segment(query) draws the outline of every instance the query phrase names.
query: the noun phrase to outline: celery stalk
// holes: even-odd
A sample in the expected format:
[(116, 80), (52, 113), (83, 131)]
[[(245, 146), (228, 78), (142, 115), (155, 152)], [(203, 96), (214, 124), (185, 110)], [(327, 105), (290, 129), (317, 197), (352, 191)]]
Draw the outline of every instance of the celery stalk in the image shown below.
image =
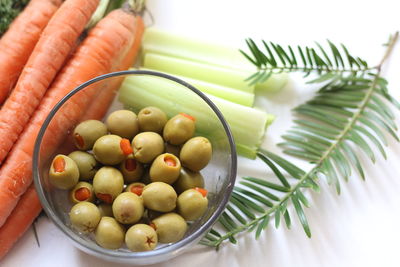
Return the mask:
[(267, 128), (274, 120), (275, 116), (265, 113), (265, 112), (255, 108), (246, 107), (238, 105), (220, 98), (209, 95), (208, 96), (223, 114), (230, 127), (235, 140), (238, 153), (243, 156), (251, 158), (255, 158), (256, 150), (260, 147), (262, 140)]
[[(218, 66), (224, 68), (233, 69), (242, 72), (244, 77), (247, 78), (257, 70), (255, 66), (253, 65), (241, 54), (237, 48), (228, 47), (199, 40), (192, 39), (174, 34), (151, 27), (146, 30), (143, 39), (142, 46), (144, 54), (151, 53), (164, 55), (172, 57), (184, 59), (201, 63), (208, 65)], [(285, 85), (288, 79), (287, 73), (273, 74), (268, 80), (255, 86), (256, 90), (273, 91), (278, 91)]]
[[(227, 100), (236, 103), (246, 106), (253, 106), (255, 94), (251, 93), (242, 91), (227, 87), (195, 79), (166, 72), (165, 73), (176, 77), (190, 84), (201, 91), (205, 93), (213, 95)], [(145, 68), (139, 68), (145, 70), (151, 70), (155, 71), (157, 70)]]
[(233, 88), (247, 92), (254, 93), (254, 86), (250, 86), (245, 80), (248, 75), (237, 70), (229, 69), (216, 66), (208, 65), (201, 63), (178, 58), (171, 57), (158, 54), (146, 53), (144, 57), (144, 67), (154, 69), (171, 73), (175, 75), (180, 75), (195, 79), (202, 80), (224, 86)]
[[(192, 92), (174, 82), (160, 78), (144, 76), (128, 76), (124, 81), (119, 91), (119, 99), (126, 107), (137, 111), (144, 107), (151, 105), (156, 106), (165, 111), (169, 117), (181, 112), (185, 112), (196, 118), (196, 130), (200, 133), (206, 135), (214, 132), (219, 121), (212, 111), (202, 99)], [(238, 153), (249, 158), (255, 158), (255, 154), (261, 143), (267, 126), (271, 121), (272, 116), (260, 110), (237, 104), (211, 95), (207, 95), (210, 100), (217, 106), (225, 118), (229, 125), (235, 140), (238, 149)]]
[(173, 57), (191, 60), (217, 66), (235, 69), (247, 69), (254, 70), (254, 66), (239, 53), (237, 49), (222, 46), (188, 38), (184, 36), (181, 36), (160, 30), (154, 27), (149, 27), (144, 34), (142, 44), (143, 53), (156, 53)]

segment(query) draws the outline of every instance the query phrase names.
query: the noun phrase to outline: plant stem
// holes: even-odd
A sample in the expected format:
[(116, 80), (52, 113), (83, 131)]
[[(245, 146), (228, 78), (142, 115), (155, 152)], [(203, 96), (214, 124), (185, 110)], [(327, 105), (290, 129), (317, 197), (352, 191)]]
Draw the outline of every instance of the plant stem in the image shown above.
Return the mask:
[(391, 40), (380, 63), (373, 69), (377, 69), (377, 72), (374, 76), (374, 78), (363, 100), (357, 110), (352, 117), (344, 129), (338, 136), (332, 144), (321, 157), (316, 163), (314, 167), (302, 176), (294, 186), (290, 188), (290, 191), (286, 193), (280, 201), (272, 207), (266, 211), (258, 217), (250, 221), (246, 224), (244, 224), (220, 237), (214, 241), (209, 241), (202, 243), (209, 246), (213, 246), (218, 248), (223, 241), (230, 238), (237, 234), (246, 230), (257, 224), (266, 217), (270, 216), (280, 208), (282, 204), (289, 200), (296, 191), (300, 189), (302, 185), (307, 179), (311, 179), (310, 176), (316, 173), (325, 159), (327, 159), (330, 155), (335, 149), (339, 143), (341, 143), (346, 136), (358, 120), (361, 115), (369, 102), (371, 97), (375, 91), (377, 82), (381, 73), (381, 68), (388, 58), (393, 50), (393, 48), (396, 43), (398, 39), (399, 34), (397, 31), (394, 36)]
[(379, 65), (377, 66), (378, 70), (380, 70), (383, 64), (387, 59), (390, 55), (397, 41), (399, 36), (399, 33), (398, 30), (390, 40), (388, 47), (382, 59), (381, 60)]
[(310, 171), (314, 171), (318, 169), (323, 161), (329, 156), (339, 143), (343, 140), (354, 125), (358, 120), (358, 119), (364, 111), (374, 91), (375, 91), (377, 82), (381, 73), (381, 69), (384, 63), (392, 52), (394, 46), (397, 41), (398, 37), (398, 32), (396, 32), (395, 36), (392, 38), (384, 55), (378, 66), (376, 68), (377, 72), (374, 76), (372, 83), (359, 107), (357, 112), (355, 112), (348, 124), (335, 140), (336, 140), (326, 151), (322, 156), (320, 160), (316, 164), (316, 166)]
[(127, 2), (132, 10), (138, 14), (142, 14), (144, 11), (146, 3), (146, 0), (128, 0)]
[(371, 71), (377, 69), (377, 67), (371, 67), (360, 69), (346, 69), (348, 68), (340, 69), (332, 69), (328, 67), (319, 67), (315, 68), (303, 66), (297, 67), (284, 67), (286, 66), (281, 67), (277, 66), (275, 67), (271, 67), (265, 66), (267, 67), (262, 67), (257, 70), (260, 72), (264, 71), (271, 72), (275, 71), (279, 73), (286, 71), (300, 71), (304, 72), (317, 71), (322, 71), (334, 73), (338, 73), (342, 74), (347, 72), (362, 71), (362, 72)]
[(86, 30), (90, 30), (92, 28), (104, 17), (110, 1), (108, 0), (100, 0), (100, 2), (96, 10), (88, 23), (85, 28)]

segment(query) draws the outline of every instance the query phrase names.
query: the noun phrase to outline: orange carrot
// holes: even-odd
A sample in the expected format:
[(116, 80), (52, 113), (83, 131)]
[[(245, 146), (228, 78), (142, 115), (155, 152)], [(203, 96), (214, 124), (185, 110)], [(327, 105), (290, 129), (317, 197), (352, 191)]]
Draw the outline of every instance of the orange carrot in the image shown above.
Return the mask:
[[(116, 92), (119, 88), (122, 83), (123, 79), (114, 78), (114, 79), (107, 83), (102, 85), (102, 86), (91, 101), (90, 105), (83, 116), (80, 121), (83, 121), (89, 119), (95, 119), (100, 120), (104, 117), (112, 102), (115, 96)], [(132, 45), (128, 47), (128, 51), (121, 53), (119, 59), (109, 72), (127, 70), (133, 65), (136, 60), (140, 50), (143, 35), (145, 30), (143, 18), (140, 15), (136, 13), (135, 18), (135, 22), (132, 24), (135, 26), (134, 33), (134, 37)], [(75, 149), (74, 138), (76, 137), (69, 135), (63, 143), (63, 150), (60, 154), (68, 154)]]
[(4, 160), (8, 153), (28, 122), (33, 113), (39, 104), (48, 87), (65, 61), (80, 34), (96, 9), (99, 0), (66, 0), (56, 12), (47, 25), (42, 34), (19, 78), (15, 87), (11, 94), (4, 104), (0, 111), (0, 163)]
[[(104, 117), (112, 102), (115, 96), (116, 92), (119, 88), (123, 80), (115, 78), (103, 88), (95, 98), (92, 105), (88, 109), (85, 114), (82, 120), (93, 119), (101, 120)], [(128, 70), (134, 63), (139, 53), (143, 34), (145, 29), (143, 20), (141, 16), (137, 15), (135, 18), (136, 20), (135, 25), (136, 25), (134, 41), (128, 53), (122, 60), (117, 68), (112, 71), (117, 71)]]
[(5, 223), (0, 229), (0, 260), (5, 256), (8, 251), (12, 248), (15, 243), (26, 231), (30, 226), (41, 210), (41, 205), (34, 187), (32, 184), (28, 189), (23, 195), (15, 208)]
[(52, 16), (61, 4), (61, 0), (31, 0), (25, 8), (12, 23), (7, 31), (0, 40), (0, 68), (1, 72), (0, 79), (0, 104), (2, 104), (7, 97), (10, 91), (14, 86), (22, 70), (33, 50), (43, 30)]
[[(131, 46), (134, 37), (135, 19), (133, 15), (121, 9), (111, 12), (104, 18), (89, 32), (88, 36), (78, 48), (73, 56), (60, 73), (46, 94), (37, 110), (7, 158), (0, 171), (0, 226), (2, 225), (17, 203), (18, 199), (32, 182), (32, 160), (34, 143), (41, 126), (51, 110), (62, 97), (82, 83), (90, 79), (108, 72), (119, 59), (121, 53), (125, 52), (127, 48)], [(47, 129), (46, 136), (41, 145), (44, 158), (49, 157), (65, 138), (69, 130), (73, 128), (83, 116), (83, 112), (92, 100), (96, 91), (90, 90), (80, 92), (68, 101), (58, 112)]]

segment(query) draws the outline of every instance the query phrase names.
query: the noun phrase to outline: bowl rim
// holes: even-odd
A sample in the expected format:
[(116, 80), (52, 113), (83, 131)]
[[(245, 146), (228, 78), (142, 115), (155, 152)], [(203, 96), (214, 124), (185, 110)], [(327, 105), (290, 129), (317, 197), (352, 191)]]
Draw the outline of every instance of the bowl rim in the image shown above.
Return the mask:
[[(170, 254), (177, 250), (181, 249), (197, 240), (211, 228), (226, 207), (234, 186), (237, 174), (237, 154), (233, 136), (228, 124), (220, 111), (214, 103), (202, 92), (190, 84), (176, 77), (160, 72), (145, 70), (127, 70), (125, 71), (120, 71), (104, 74), (91, 79), (83, 83), (72, 90), (66, 95), (52, 108), (41, 127), (37, 137), (35, 141), (34, 148), (32, 170), (33, 172), (34, 184), (43, 208), (49, 218), (62, 232), (76, 243), (88, 250), (97, 252), (109, 257), (118, 257), (118, 259), (142, 259), (149, 258), (166, 254)], [(229, 182), (221, 203), (207, 221), (187, 237), (179, 241), (164, 247), (152, 251), (127, 253), (114, 250), (109, 250), (95, 245), (87, 244), (80, 239), (77, 234), (63, 224), (50, 207), (50, 205), (45, 196), (43, 187), (40, 181), (39, 166), (39, 155), (41, 143), (47, 128), (52, 119), (56, 113), (62, 106), (66, 102), (74, 95), (88, 86), (92, 84), (108, 78), (123, 76), (127, 75), (146, 75), (160, 77), (177, 83), (191, 90), (204, 100), (217, 116), (221, 123), (226, 133), (231, 151), (231, 164)]]

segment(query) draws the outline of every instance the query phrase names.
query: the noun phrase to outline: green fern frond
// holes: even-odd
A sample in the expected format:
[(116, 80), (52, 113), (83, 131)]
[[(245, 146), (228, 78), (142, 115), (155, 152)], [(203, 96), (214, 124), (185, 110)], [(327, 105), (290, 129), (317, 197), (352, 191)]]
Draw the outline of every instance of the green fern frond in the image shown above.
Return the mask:
[(327, 41), (329, 48), (327, 49), (320, 44), (316, 42), (316, 47), (305, 47), (297, 46), (297, 49), (289, 45), (285, 48), (278, 44), (271, 42), (268, 43), (263, 40), (262, 45), (258, 45), (250, 38), (245, 41), (250, 52), (240, 51), (245, 57), (257, 67), (258, 71), (252, 75), (247, 80), (252, 84), (261, 83), (268, 79), (274, 73), (299, 71), (304, 73), (306, 78), (311, 72), (317, 72), (320, 76), (316, 79), (310, 81), (307, 83), (318, 83), (325, 82), (329, 80), (333, 83), (327, 86), (337, 85), (341, 83), (346, 84), (346, 78), (348, 81), (350, 77), (371, 71), (376, 70), (376, 67), (369, 67), (367, 62), (361, 58), (351, 55), (347, 47), (342, 44), (339, 47), (329, 40)]
[(361, 176), (365, 178), (359, 158), (354, 148), (359, 148), (372, 162), (376, 161), (376, 151), (380, 151), (381, 156), (386, 159), (385, 147), (387, 143), (385, 132), (397, 140), (399, 139), (396, 133), (397, 127), (394, 114), (387, 102), (393, 100), (383, 93), (382, 84), (387, 85), (378, 75), (373, 75), (368, 82), (362, 82), (361, 87), (351, 87), (345, 86), (338, 90), (324, 91), (320, 92), (310, 101), (295, 108), (295, 112), (302, 118), (295, 120), (295, 125), (289, 134), (282, 136), (286, 140), (279, 144), (287, 154), (304, 158), (317, 166), (320, 173), (327, 177), (329, 183), (335, 182), (339, 193), (340, 188), (336, 177), (343, 177), (346, 181), (351, 174), (350, 162), (355, 166)]
[(319, 92), (315, 98), (294, 109), (302, 118), (295, 120), (295, 126), (286, 134), (282, 136), (285, 141), (278, 145), (284, 148), (285, 153), (305, 159), (314, 164), (313, 168), (306, 172), (283, 158), (262, 149), (256, 154), (272, 171), (277, 179), (275, 183), (254, 177), (243, 177), (239, 184), (235, 186), (230, 202), (220, 221), (223, 231), (212, 230), (201, 243), (210, 246), (218, 247), (223, 241), (228, 239), (232, 242), (237, 243), (236, 235), (244, 231), (255, 230), (255, 235), (257, 239), (270, 221), (274, 221), (275, 227), (279, 227), (283, 217), (288, 229), (291, 225), (292, 217), (287, 208), (289, 204), (293, 206), (295, 213), (307, 236), (311, 237), (311, 231), (303, 208), (310, 206), (309, 202), (302, 190), (309, 189), (319, 192), (317, 175), (324, 176), (329, 184), (335, 186), (339, 195), (341, 190), (341, 178), (347, 181), (352, 174), (353, 169), (357, 170), (360, 176), (365, 179), (363, 168), (358, 154), (355, 148), (357, 147), (370, 158), (373, 163), (376, 159), (374, 145), (386, 159), (385, 147), (387, 143), (385, 132), (391, 134), (398, 140), (393, 112), (384, 101), (391, 101), (379, 93), (381, 89), (377, 83), (378, 76), (373, 76), (369, 83), (371, 87), (362, 89), (353, 89), (345, 88), (341, 91)]
[[(259, 237), (264, 229), (268, 227), (270, 220), (274, 221), (275, 227), (279, 227), (283, 218), (288, 228), (290, 228), (293, 216), (288, 209), (290, 204), (308, 237), (312, 234), (304, 210), (311, 205), (303, 191), (309, 189), (319, 192), (318, 177), (325, 177), (328, 184), (335, 186), (339, 195), (341, 190), (341, 180), (347, 181), (355, 170), (365, 180), (365, 175), (358, 151), (363, 153), (373, 162), (377, 160), (376, 150), (386, 159), (387, 133), (399, 142), (396, 132), (395, 114), (391, 108), (395, 107), (400, 109), (400, 105), (388, 92), (386, 80), (380, 76), (383, 59), (376, 69), (376, 73), (351, 74), (340, 78), (337, 83), (332, 83), (328, 89), (325, 84), (314, 98), (294, 109), (298, 116), (293, 127), (282, 137), (284, 141), (279, 144), (287, 154), (305, 159), (314, 165), (309, 171), (305, 171), (283, 158), (261, 148), (256, 155), (272, 170), (276, 178), (274, 182), (254, 177), (244, 177), (235, 187), (229, 203), (219, 222), (220, 230), (212, 229), (200, 243), (218, 248), (223, 241), (228, 240), (233, 243), (237, 242), (236, 236), (243, 231), (255, 231), (255, 238)], [(317, 62), (323, 58), (328, 67), (343, 67), (349, 64), (351, 68), (361, 68), (367, 66), (365, 62), (350, 55), (343, 45), (346, 57), (341, 56), (338, 49), (333, 43), (329, 42), (334, 58), (330, 58), (324, 53), (317, 59), (315, 50), (308, 48), (302, 55), (303, 60), (313, 60)], [(258, 64), (264, 60), (273, 66), (277, 66), (278, 62), (273, 56), (273, 51), (283, 53), (282, 46), (272, 45), (267, 49), (269, 56), (258, 54), (253, 60)], [(296, 61), (292, 56), (281, 54), (279, 61), (284, 65), (291, 67)], [(398, 37), (397, 32), (384, 57), (386, 59)], [(260, 49), (249, 39), (248, 43), (254, 53)], [(333, 78), (325, 73), (320, 80)], [(324, 65), (319, 61), (318, 66)]]
[(236, 235), (245, 231), (255, 231), (255, 236), (257, 239), (272, 219), (275, 223), (275, 227), (279, 227), (282, 216), (287, 228), (291, 227), (292, 218), (288, 210), (288, 203), (292, 204), (295, 208), (295, 212), (305, 231), (308, 237), (312, 235), (304, 212), (304, 207), (309, 207), (309, 203), (306, 196), (301, 191), (302, 188), (310, 188), (318, 192), (319, 187), (314, 181), (312, 172), (307, 173), (293, 164), (279, 156), (262, 149), (256, 155), (267, 164), (277, 176), (277, 182), (272, 182), (254, 177), (243, 177), (239, 184), (235, 186), (230, 201), (226, 209), (220, 218), (219, 223), (220, 230), (213, 229), (202, 239), (201, 244), (217, 247), (226, 240), (236, 243)]

